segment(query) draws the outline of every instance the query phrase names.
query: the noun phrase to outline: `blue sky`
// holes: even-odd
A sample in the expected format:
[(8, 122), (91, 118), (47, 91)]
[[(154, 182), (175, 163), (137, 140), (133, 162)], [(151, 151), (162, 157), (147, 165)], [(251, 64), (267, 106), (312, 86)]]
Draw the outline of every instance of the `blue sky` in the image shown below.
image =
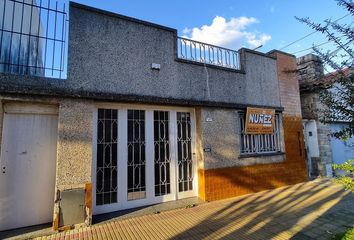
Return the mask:
[[(178, 29), (178, 36), (186, 36), (198, 40), (232, 48), (247, 47), (252, 48), (261, 44), (265, 45), (259, 51), (266, 52), (273, 49), (279, 49), (313, 31), (303, 24), (299, 23), (293, 16), (304, 17), (309, 17), (313, 20), (319, 22), (329, 18), (336, 19), (340, 18), (347, 14), (345, 10), (339, 7), (334, 0), (272, 0), (264, 1), (254, 0), (240, 1), (230, 0), (208, 1), (187, 1), (183, 0), (175, 1), (158, 0), (152, 1), (138, 0), (104, 0), (74, 0), (76, 2), (102, 9), (140, 19)], [(311, 50), (296, 52), (309, 48), (314, 44), (319, 44), (327, 41), (321, 34), (317, 33), (283, 50), (298, 56), (304, 55), (312, 51)], [(353, 19), (349, 16), (339, 21), (341, 23), (352, 23)], [(334, 48), (331, 44), (325, 44), (322, 48), (327, 49)]]

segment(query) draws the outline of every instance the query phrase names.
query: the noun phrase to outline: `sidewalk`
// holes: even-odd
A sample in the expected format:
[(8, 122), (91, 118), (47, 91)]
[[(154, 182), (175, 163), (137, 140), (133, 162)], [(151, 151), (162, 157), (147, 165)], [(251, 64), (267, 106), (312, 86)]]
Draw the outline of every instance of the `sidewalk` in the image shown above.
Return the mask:
[(160, 213), (124, 219), (116, 219), (89, 227), (60, 233), (42, 238), (40, 239), (221, 239), (299, 239), (303, 240), (310, 239), (330, 239), (337, 233), (343, 232), (346, 228), (354, 225), (354, 195), (327, 180), (317, 180), (313, 182), (309, 182), (230, 199), (203, 204), (195, 207), (173, 210)]

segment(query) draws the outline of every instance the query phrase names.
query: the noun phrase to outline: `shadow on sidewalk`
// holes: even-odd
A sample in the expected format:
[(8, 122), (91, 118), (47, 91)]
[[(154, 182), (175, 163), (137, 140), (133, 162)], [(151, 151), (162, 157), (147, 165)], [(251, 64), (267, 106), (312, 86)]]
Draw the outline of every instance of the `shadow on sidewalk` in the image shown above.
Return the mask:
[(317, 183), (312, 185), (308, 190), (306, 184), (300, 184), (270, 191), (267, 191), (263, 194), (255, 194), (230, 202), (218, 211), (212, 214), (198, 224), (175, 236), (171, 239), (191, 239), (197, 232), (199, 239), (271, 239), (277, 237), (283, 237), (283, 239), (330, 239), (337, 233), (354, 224), (354, 195), (346, 191), (339, 187), (335, 187), (328, 182)]

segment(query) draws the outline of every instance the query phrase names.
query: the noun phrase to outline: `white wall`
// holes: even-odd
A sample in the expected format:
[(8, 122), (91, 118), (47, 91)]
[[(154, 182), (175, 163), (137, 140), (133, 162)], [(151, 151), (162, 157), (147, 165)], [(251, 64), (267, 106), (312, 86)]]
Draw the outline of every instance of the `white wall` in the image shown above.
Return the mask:
[(316, 121), (314, 120), (307, 120), (309, 121), (304, 121), (304, 132), (306, 143), (308, 150), (308, 157), (312, 158), (313, 157), (320, 157), (319, 150), (318, 140), (317, 131)]
[[(354, 136), (353, 136), (347, 141), (345, 141), (337, 139), (333, 137), (331, 139), (332, 155), (333, 161), (334, 163), (341, 164), (345, 162), (350, 159), (354, 158)], [(332, 132), (338, 131), (346, 127), (347, 123), (331, 123), (330, 126)]]

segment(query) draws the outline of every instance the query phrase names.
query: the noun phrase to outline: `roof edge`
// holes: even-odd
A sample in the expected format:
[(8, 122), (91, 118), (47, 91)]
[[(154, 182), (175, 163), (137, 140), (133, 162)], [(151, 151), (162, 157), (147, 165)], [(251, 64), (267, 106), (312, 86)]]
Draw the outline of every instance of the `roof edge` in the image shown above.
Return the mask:
[(290, 57), (296, 58), (296, 56), (292, 54), (282, 51), (275, 49), (272, 50), (266, 53), (267, 54), (271, 55), (272, 54), (278, 54), (276, 53), (286, 55)]
[(276, 57), (269, 55), (266, 53), (261, 52), (254, 50), (246, 48), (242, 48), (238, 50), (241, 52), (243, 52), (241, 51), (245, 52), (258, 55), (264, 57), (270, 58), (276, 60)]
[(70, 8), (72, 7), (89, 11), (104, 15), (121, 19), (139, 24), (141, 24), (150, 27), (156, 28), (167, 31), (177, 34), (177, 29), (172, 28), (165, 26), (157, 24), (143, 20), (138, 19), (112, 12), (105, 10), (100, 9), (86, 5), (71, 1), (70, 2)]

